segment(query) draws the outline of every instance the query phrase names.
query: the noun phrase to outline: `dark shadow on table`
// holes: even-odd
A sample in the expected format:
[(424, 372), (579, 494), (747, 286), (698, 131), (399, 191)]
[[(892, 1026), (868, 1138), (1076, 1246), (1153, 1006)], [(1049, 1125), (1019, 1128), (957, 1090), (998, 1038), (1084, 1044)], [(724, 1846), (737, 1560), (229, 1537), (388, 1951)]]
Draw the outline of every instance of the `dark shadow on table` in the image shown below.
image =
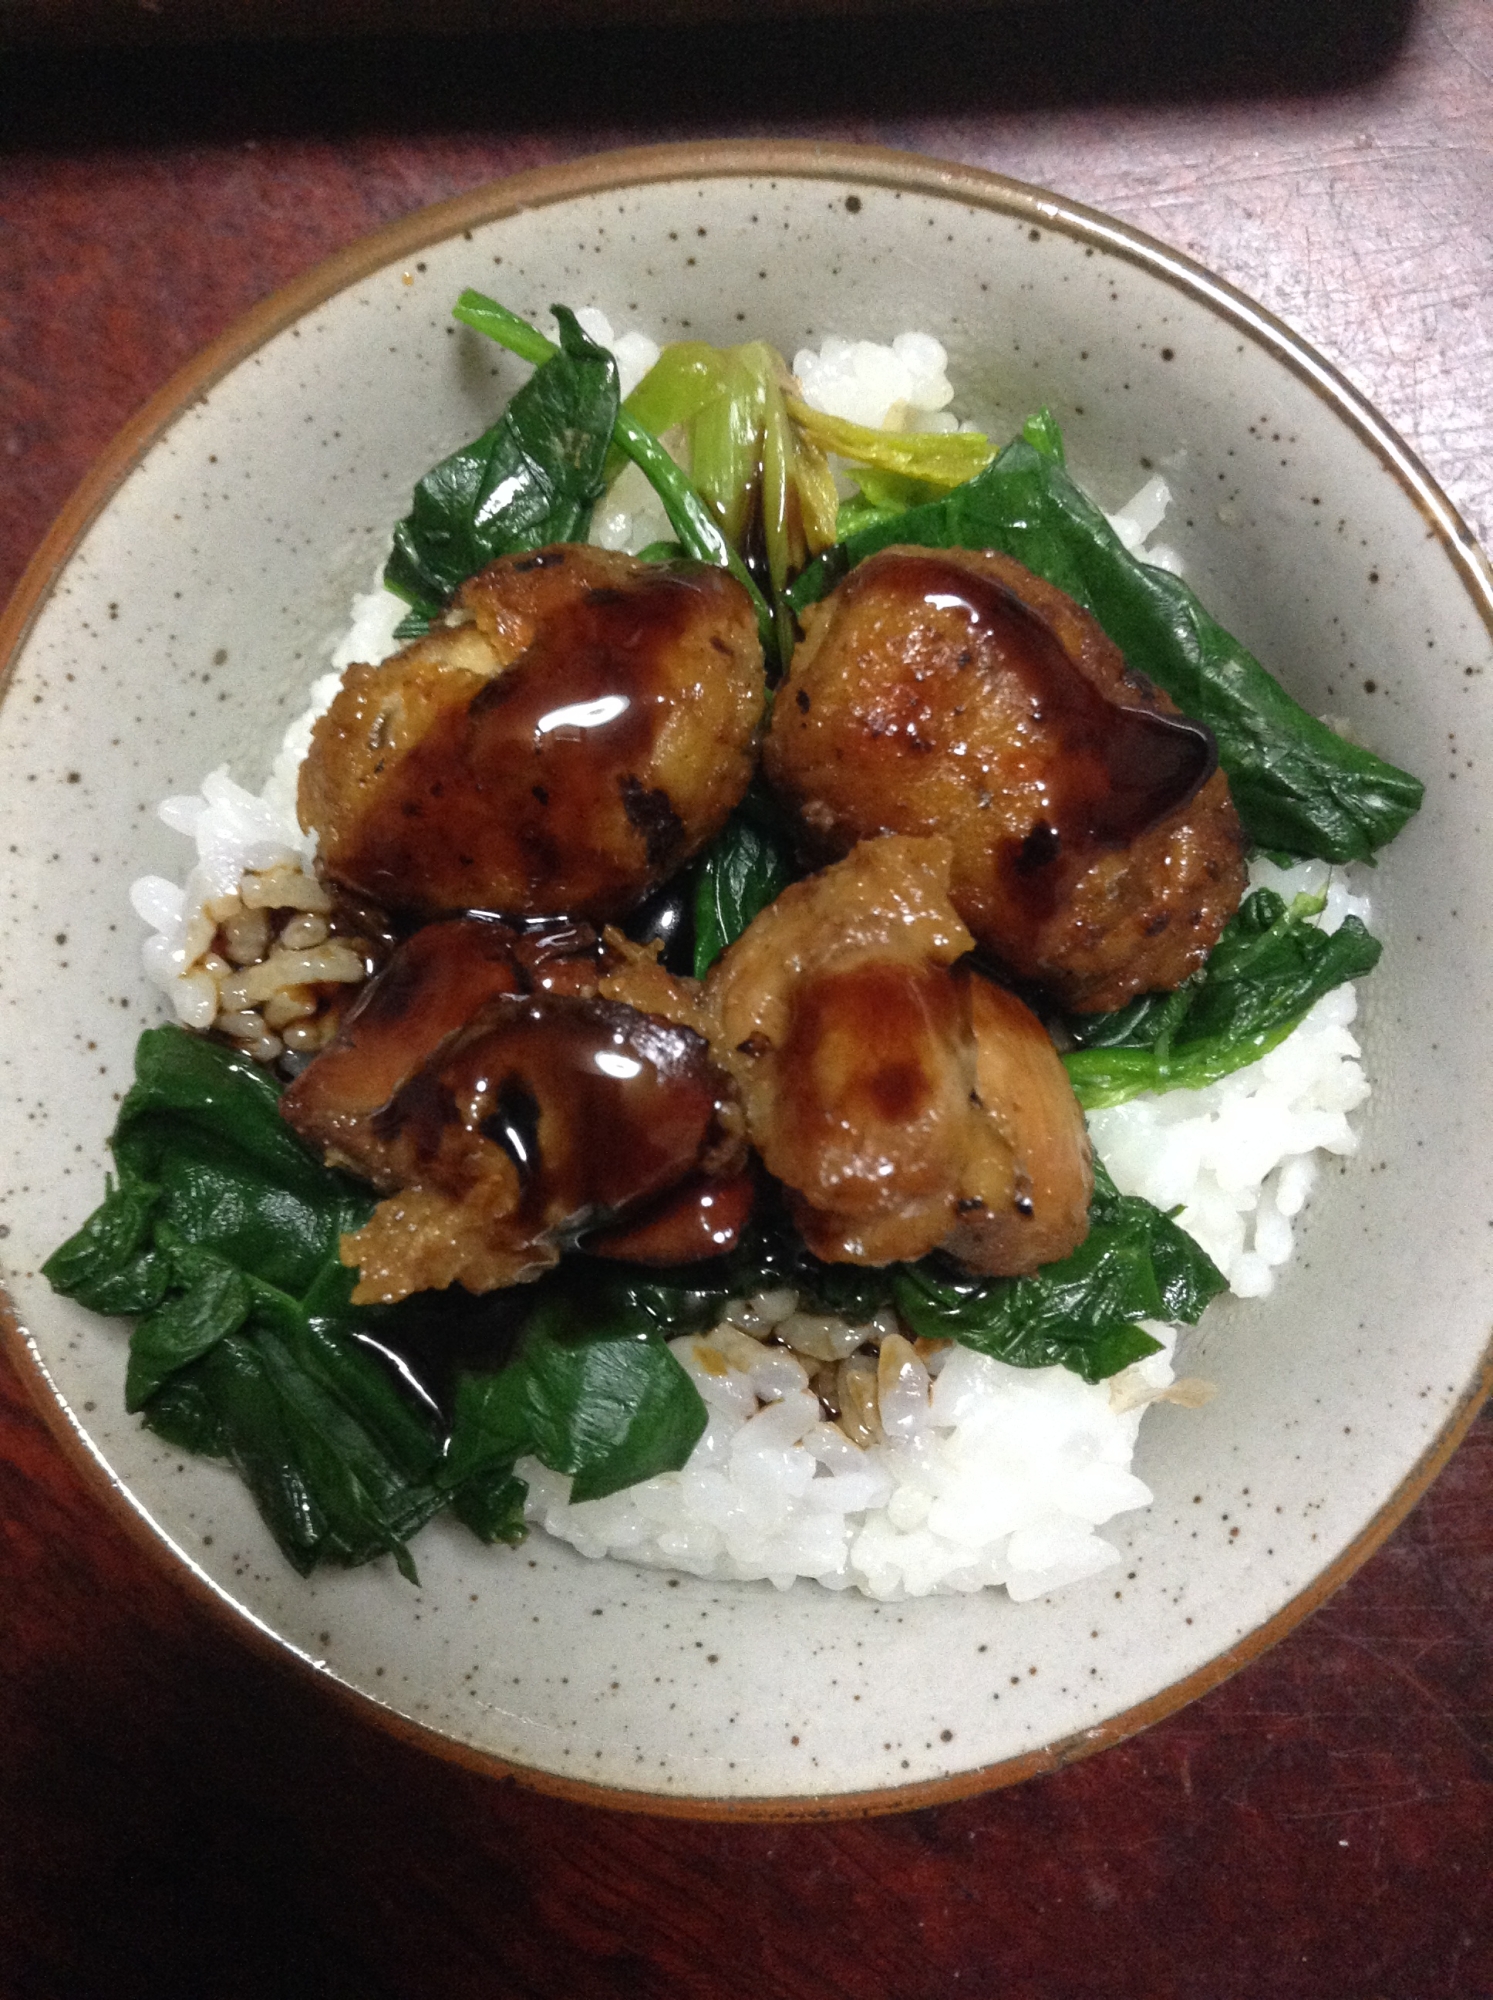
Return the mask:
[(715, 19), (686, 27), (578, 24), (486, 34), (111, 48), (30, 48), (0, 56), (0, 151), (375, 133), (470, 132), (506, 136), (616, 125), (628, 136), (750, 131), (765, 125), (859, 114), (883, 119), (1102, 105), (1260, 99), (1327, 94), (1373, 80), (1394, 65), (1415, 17), (1415, 0), (1043, 0), (1039, 3), (951, 9), (912, 6), (845, 18), (781, 13), (775, 5), (751, 22)]

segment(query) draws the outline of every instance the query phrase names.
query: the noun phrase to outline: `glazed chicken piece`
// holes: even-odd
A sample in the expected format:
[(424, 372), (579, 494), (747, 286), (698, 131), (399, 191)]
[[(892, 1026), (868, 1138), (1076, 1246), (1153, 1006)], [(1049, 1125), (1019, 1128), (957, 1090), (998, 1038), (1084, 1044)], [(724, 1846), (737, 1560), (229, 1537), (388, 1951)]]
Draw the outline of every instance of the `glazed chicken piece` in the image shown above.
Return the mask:
[(976, 938), (1019, 978), (1034, 981), (1077, 1012), (1115, 1009), (1139, 992), (1172, 989), (1200, 967), (1245, 892), (1244, 838), (1208, 730), (1180, 716), (1166, 696), (1133, 672), (1091, 616), (1060, 591), (999, 553), (891, 547), (861, 563), (804, 621), (806, 632), (776, 702), (763, 762), (772, 784), (795, 811), (809, 858), (826, 859), (877, 833), (944, 834), (953, 842), (952, 901)]
[(705, 984), (717, 1051), (740, 1085), (749, 1138), (784, 1187), (808, 1248), (828, 1261), (878, 1265), (944, 1248), (979, 1273), (1016, 1275), (1067, 1254), (1086, 1236), (1091, 1161), (1083, 1118), (1048, 1035), (1024, 1004), (958, 962), (973, 943), (949, 898), (952, 846), (944, 839), (891, 836), (860, 843), (845, 860), (787, 889), (720, 958)]
[(425, 928), (398, 951), (333, 1041), (283, 1093), (282, 1114), (331, 1163), (366, 1178), (385, 1196), (364, 1228), (343, 1238), (342, 1260), (360, 1270), (355, 1303), (393, 1302), (415, 1291), (460, 1284), (479, 1292), (536, 1278), (584, 1231), (618, 1225), (618, 1255), (646, 1263), (707, 1254), (733, 1244), (741, 1226), (744, 1151), (733, 1087), (696, 1029), (600, 993), (604, 953), (584, 924), (526, 933), (495, 920), (475, 917)]
[(763, 663), (755, 618), (745, 590), (723, 570), (685, 562), (658, 564), (591, 547), (563, 545), (497, 561), (461, 587), (455, 617), (380, 666), (353, 665), (316, 730), (298, 782), (300, 823), (317, 834), (323, 873), (397, 914), (421, 919), (472, 907), (519, 916), (569, 914), (600, 920), (626, 912), (714, 836), (750, 781), (764, 705)]

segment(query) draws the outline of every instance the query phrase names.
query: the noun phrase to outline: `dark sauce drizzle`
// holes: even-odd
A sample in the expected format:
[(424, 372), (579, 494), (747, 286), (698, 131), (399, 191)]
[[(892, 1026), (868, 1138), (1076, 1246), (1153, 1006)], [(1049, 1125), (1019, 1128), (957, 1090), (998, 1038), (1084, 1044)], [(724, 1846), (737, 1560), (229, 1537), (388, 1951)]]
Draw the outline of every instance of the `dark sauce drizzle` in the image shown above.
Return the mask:
[(503, 874), (537, 886), (556, 877), (579, 885), (574, 907), (584, 912), (613, 898), (618, 864), (609, 854), (618, 802), (637, 832), (655, 874), (667, 873), (681, 851), (685, 832), (664, 792), (644, 788), (635, 773), (647, 764), (666, 713), (664, 666), (696, 609), (701, 586), (687, 575), (662, 569), (626, 589), (592, 589), (546, 616), (521, 659), (479, 689), (470, 702), (441, 716), (383, 783), (376, 806), (361, 821), (358, 852), (340, 863), (341, 872), (394, 909), (470, 905), (482, 892), (450, 893), (464, 879), (476, 888), (487, 856)]
[(1050, 914), (1074, 873), (1102, 851), (1127, 847), (1190, 801), (1217, 768), (1217, 744), (1206, 726), (1188, 718), (1112, 701), (1084, 675), (1047, 621), (1008, 587), (935, 553), (900, 553), (875, 556), (856, 573), (857, 583), (960, 614), (967, 623), (979, 668), (1018, 684), (1046, 744), (1043, 807), (1032, 827), (1001, 856), (1007, 892), (1034, 922)]

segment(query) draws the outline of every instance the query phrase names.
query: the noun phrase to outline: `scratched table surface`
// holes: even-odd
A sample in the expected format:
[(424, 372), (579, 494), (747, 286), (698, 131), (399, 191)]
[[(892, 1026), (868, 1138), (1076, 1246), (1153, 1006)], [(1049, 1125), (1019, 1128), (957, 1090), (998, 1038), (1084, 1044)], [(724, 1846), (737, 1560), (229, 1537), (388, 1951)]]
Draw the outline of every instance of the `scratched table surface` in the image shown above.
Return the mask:
[[(1022, 1787), (902, 1817), (802, 1826), (731, 1826), (608, 1814), (464, 1772), (402, 1745), (244, 1645), (115, 1524), (6, 1374), (0, 1377), (0, 1989), (5, 1999), (489, 1996), (943, 2000), (952, 1995), (1421, 2000), (1493, 1995), (1493, 1424), (1486, 1415), (1415, 1513), (1327, 1607), (1249, 1670), (1146, 1735)], [(96, 452), (148, 393), (254, 301), (378, 224), (512, 170), (620, 144), (704, 135), (787, 134), (880, 142), (976, 163), (1050, 185), (1180, 245), (1265, 302), (1333, 358), (1414, 444), (1486, 542), (1493, 515), (1493, 17), (1486, 0), (1053, 0), (1039, 7), (834, 26), (573, 29), (472, 40), (17, 53), (0, 68), (0, 599)]]

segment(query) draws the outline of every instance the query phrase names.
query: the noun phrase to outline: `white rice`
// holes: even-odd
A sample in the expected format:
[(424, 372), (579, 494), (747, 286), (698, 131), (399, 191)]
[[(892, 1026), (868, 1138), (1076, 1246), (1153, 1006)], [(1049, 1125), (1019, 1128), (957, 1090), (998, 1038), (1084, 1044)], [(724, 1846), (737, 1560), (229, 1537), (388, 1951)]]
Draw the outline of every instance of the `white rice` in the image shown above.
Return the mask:
[[(1147, 1324), (1162, 1350), (1097, 1387), (1062, 1368), (1017, 1370), (960, 1347), (920, 1348), (880, 1398), (880, 1435), (862, 1448), (824, 1418), (802, 1359), (770, 1337), (792, 1307), (792, 1294), (732, 1307), (715, 1331), (671, 1343), (709, 1410), (707, 1431), (686, 1466), (600, 1501), (569, 1505), (570, 1479), (527, 1459), (528, 1518), (591, 1557), (610, 1555), (723, 1580), (767, 1580), (784, 1589), (800, 1576), (885, 1599), (1002, 1586), (1018, 1601), (1091, 1577), (1121, 1560), (1098, 1528), (1153, 1498), (1130, 1468), (1139, 1423), (1150, 1400), (1202, 1401), (1207, 1385), (1174, 1382), (1175, 1328)], [(1358, 1143), (1347, 1116), (1370, 1094), (1351, 1029), (1357, 994), (1350, 985), (1331, 992), (1271, 1055), (1203, 1090), (1148, 1095), (1088, 1118), (1096, 1150), (1120, 1187), (1177, 1214), (1242, 1299), (1266, 1295), (1294, 1249), (1295, 1224), (1315, 1182), (1319, 1154), (1351, 1155)], [(217, 975), (205, 971), (220, 909), (248, 871), (309, 868), (316, 846), (295, 819), (295, 778), (315, 719), (331, 702), (346, 664), (388, 657), (404, 603), (378, 587), (354, 601), (352, 626), (286, 737), (262, 793), (255, 797), (219, 767), (195, 797), (166, 800), (159, 816), (196, 843), (198, 860), (182, 885), (150, 876), (133, 885), (132, 904), (153, 933), (144, 946), (146, 970), (188, 1026), (212, 1025)], [(793, 359), (807, 401), (833, 414), (884, 428), (955, 429), (944, 349), (926, 334), (904, 334), (888, 347), (834, 339)], [(629, 466), (597, 511), (592, 537), (605, 546), (637, 549), (672, 534), (651, 487)], [(1257, 860), (1251, 885), (1328, 897), (1319, 924), (1328, 931), (1369, 906), (1341, 872), (1311, 861), (1285, 871)], [(1152, 477), (1111, 521), (1129, 551), (1178, 571), (1176, 554), (1153, 542), (1170, 500), (1165, 480)], [(602, 313), (582, 310), (581, 325), (616, 354), (625, 394), (658, 357), (644, 334), (615, 335)], [(868, 1328), (835, 1335), (845, 1353)]]
[[(1200, 1090), (1147, 1093), (1116, 1107), (1087, 1114), (1096, 1149), (1123, 1192), (1141, 1195), (1167, 1213), (1179, 1207), (1178, 1221), (1210, 1254), (1239, 1298), (1265, 1297), (1294, 1248), (1294, 1225), (1317, 1177), (1318, 1153), (1352, 1156), (1359, 1142), (1346, 1117), (1371, 1094), (1351, 1027), (1357, 1008), (1357, 990), (1350, 982), (1324, 995), (1294, 1032), (1261, 1060)], [(1296, 894), (1326, 895), (1327, 904), (1316, 924), (1332, 933), (1350, 913), (1366, 921), (1371, 910), (1366, 896), (1352, 894), (1345, 873), (1314, 861), (1282, 869), (1259, 857), (1251, 866), (1251, 886), (1275, 888), (1289, 903)]]
[(1144, 1405), (1171, 1383), (1172, 1328), (1157, 1327), (1164, 1349), (1109, 1383), (1091, 1387), (1063, 1368), (1023, 1371), (955, 1346), (933, 1356), (934, 1379), (908, 1398), (894, 1437), (861, 1450), (823, 1416), (802, 1364), (782, 1347), (760, 1346), (731, 1329), (670, 1344), (707, 1402), (709, 1426), (687, 1465), (602, 1500), (569, 1506), (569, 1481), (528, 1458), (517, 1469), (530, 1483), (529, 1518), (590, 1556), (610, 1555), (724, 1580), (767, 1580), (785, 1589), (799, 1576), (883, 1598), (972, 1591), (999, 1584), (1020, 1601), (1096, 1574), (1121, 1558), (1094, 1529), (1119, 1513), (1147, 1506), (1153, 1495), (1129, 1468)]
[(897, 336), (889, 346), (830, 336), (817, 351), (806, 348), (796, 352), (792, 366), (809, 407), (868, 428), (905, 431), (957, 430), (959, 422), (947, 410), (955, 394), (946, 376), (947, 356), (940, 342), (925, 333), (909, 332)]
[(1149, 479), (1115, 514), (1106, 517), (1128, 553), (1179, 576), (1184, 572), (1180, 556), (1171, 548), (1152, 539), (1163, 520), (1171, 502), (1171, 491), (1164, 478), (1158, 474)]
[(616, 335), (606, 314), (596, 307), (583, 307), (576, 312), (577, 322), (590, 339), (611, 352), (617, 366), (620, 396), (626, 398), (660, 358), (660, 347), (647, 335), (636, 330)]

